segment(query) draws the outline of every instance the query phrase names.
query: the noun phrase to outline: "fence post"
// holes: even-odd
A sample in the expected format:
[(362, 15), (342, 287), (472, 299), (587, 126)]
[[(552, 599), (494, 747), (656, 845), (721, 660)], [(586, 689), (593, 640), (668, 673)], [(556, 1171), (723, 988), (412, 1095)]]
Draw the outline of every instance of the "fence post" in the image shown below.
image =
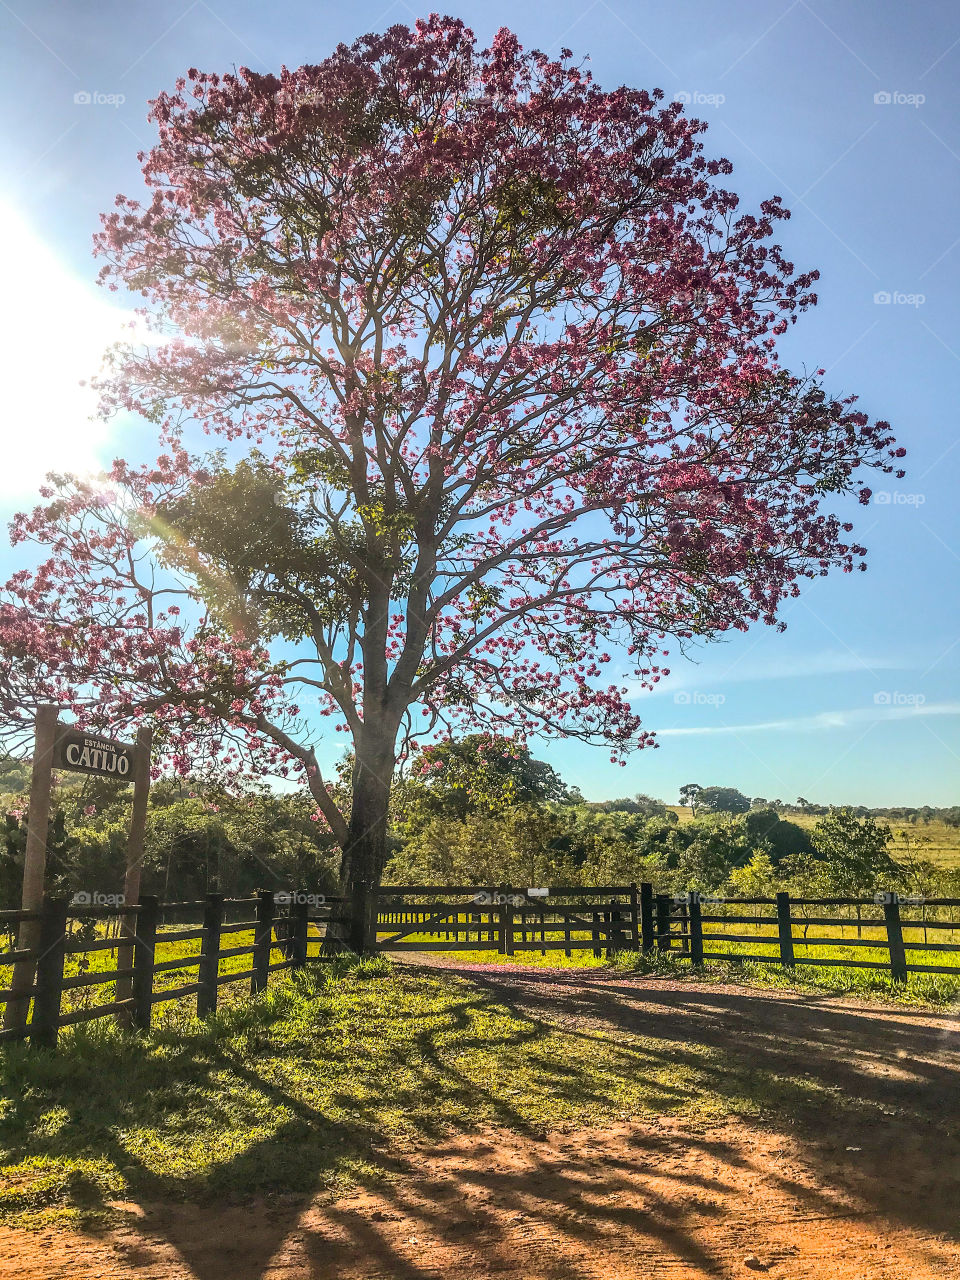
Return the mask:
[[(148, 725), (138, 728), (132, 776), (134, 786), (132, 813), (128, 836), (123, 894), (124, 905), (133, 905), (140, 897), (145, 828), (149, 795), (151, 762), (152, 730)], [(127, 914), (120, 914), (120, 935), (124, 940), (117, 952), (117, 969), (131, 968), (135, 965), (136, 943), (136, 920)], [(115, 999), (119, 1000), (130, 999), (132, 992), (132, 976), (117, 978)], [(120, 1011), (121, 1021), (128, 1011)]]
[(504, 925), (504, 954), (512, 957), (515, 953), (514, 942), (515, 938), (513, 904), (506, 900), (514, 896), (512, 888), (508, 886), (504, 891), (503, 915)]
[(508, 886), (501, 885), (494, 890), (492, 895), (493, 901), (492, 906), (496, 909), (497, 917), (498, 941), (499, 945), (498, 950), (501, 955), (514, 955), (514, 936), (512, 912), (512, 906), (507, 902), (512, 893)]
[(134, 942), (134, 972), (132, 982), (133, 1005), (132, 1012), (133, 1025), (142, 1030), (149, 1030), (151, 1023), (156, 938), (159, 914), (159, 899), (155, 896), (142, 894), (139, 900), (140, 910), (138, 914)]
[(273, 892), (269, 890), (261, 890), (257, 892), (256, 921), (254, 936), (253, 968), (254, 972), (251, 979), (251, 995), (255, 995), (267, 988), (272, 937), (274, 908)]
[(366, 906), (367, 912), (365, 932), (367, 954), (376, 954), (379, 934), (379, 915), (380, 899), (378, 890), (370, 889), (366, 896)]
[(37, 956), (33, 1013), (29, 1029), (32, 1047), (56, 1048), (61, 1005), (65, 953), (68, 903), (66, 899), (45, 896), (42, 902)]
[(793, 968), (795, 964), (790, 903), (790, 896), (788, 892), (781, 891), (776, 893), (776, 904), (780, 960), (783, 968)]
[(643, 953), (649, 953), (653, 951), (655, 944), (653, 886), (646, 882), (640, 885), (640, 930)]
[(883, 905), (889, 952), (891, 977), (893, 981), (906, 982), (908, 975), (905, 949), (903, 939), (898, 892), (885, 893)]
[(306, 964), (309, 930), (309, 908), (306, 893), (295, 894), (290, 906), (292, 933), (292, 952), (293, 968), (301, 968)]
[(223, 895), (216, 893), (207, 894), (205, 898), (201, 945), (201, 958), (198, 975), (199, 987), (197, 1003), (197, 1016), (203, 1018), (217, 1010), (220, 938), (223, 919)]
[(672, 946), (672, 940), (670, 932), (670, 920), (671, 900), (668, 894), (658, 894), (655, 899), (656, 907), (656, 926), (657, 938), (656, 943), (658, 951), (669, 951)]
[(687, 916), (689, 935), (689, 944), (690, 958), (692, 965), (699, 966), (703, 964), (703, 952), (702, 921), (700, 895), (698, 891), (690, 891), (687, 896)]
[(592, 914), (592, 932), (593, 952), (594, 958), (601, 958), (602, 954), (600, 943), (600, 913), (595, 911)]

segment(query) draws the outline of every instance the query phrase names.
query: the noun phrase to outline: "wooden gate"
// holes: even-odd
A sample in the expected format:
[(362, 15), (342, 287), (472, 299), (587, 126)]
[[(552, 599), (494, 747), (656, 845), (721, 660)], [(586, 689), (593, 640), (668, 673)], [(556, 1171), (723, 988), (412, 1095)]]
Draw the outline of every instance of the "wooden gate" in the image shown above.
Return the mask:
[(652, 938), (653, 919), (652, 902), (643, 901), (635, 885), (585, 889), (576, 887), (520, 888), (509, 886), (382, 886), (377, 895), (376, 946), (378, 951), (490, 951), (504, 955), (531, 952), (590, 950), (598, 957), (641, 947), (643, 917), (649, 915)]

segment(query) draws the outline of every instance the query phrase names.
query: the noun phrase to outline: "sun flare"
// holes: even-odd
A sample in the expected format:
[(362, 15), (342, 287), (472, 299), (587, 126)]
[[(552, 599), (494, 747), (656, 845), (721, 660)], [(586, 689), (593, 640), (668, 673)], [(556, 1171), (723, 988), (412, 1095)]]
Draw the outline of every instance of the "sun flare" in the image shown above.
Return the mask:
[(3, 263), (4, 305), (0, 314), (0, 363), (3, 369), (3, 401), (0, 417), (4, 464), (0, 471), (0, 502), (29, 500), (50, 470), (90, 473), (107, 462), (111, 425), (95, 418), (96, 397), (88, 382), (100, 367), (105, 349), (122, 336), (131, 314), (109, 304), (92, 281), (86, 283), (61, 262), (20, 213), (0, 203), (0, 232), (6, 245), (16, 246)]

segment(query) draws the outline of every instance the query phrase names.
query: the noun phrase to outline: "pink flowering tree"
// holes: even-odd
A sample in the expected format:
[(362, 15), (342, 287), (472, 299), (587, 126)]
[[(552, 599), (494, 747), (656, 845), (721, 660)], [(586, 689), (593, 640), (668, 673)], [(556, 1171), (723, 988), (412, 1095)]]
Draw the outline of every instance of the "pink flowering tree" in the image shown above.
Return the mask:
[[(609, 744), (615, 758), (652, 741), (629, 703), (628, 688), (655, 684), (668, 648), (776, 617), (803, 578), (862, 567), (863, 551), (833, 508), (842, 494), (870, 498), (859, 469), (896, 467), (890, 429), (778, 364), (775, 341), (814, 300), (815, 272), (797, 273), (771, 235), (787, 214), (776, 197), (747, 214), (721, 182), (731, 165), (703, 154), (701, 125), (656, 91), (601, 90), (572, 58), (524, 51), (507, 29), (483, 52), (461, 21), (435, 18), (341, 46), (324, 62), (275, 75), (190, 73), (151, 105), (159, 141), (142, 159), (147, 199), (118, 199), (96, 240), (105, 286), (136, 295), (158, 342), (116, 352), (102, 387), (104, 412), (128, 411), (156, 422), (162, 456), (150, 466), (121, 460), (98, 482), (54, 475), (39, 507), (13, 522), (14, 542), (38, 544), (40, 566), (10, 579), (0, 609), (0, 694), (9, 724), (21, 723), (38, 700), (57, 700), (84, 724), (119, 727), (150, 717), (173, 767), (297, 774), (341, 846), (356, 946), (365, 945), (368, 897), (383, 871), (390, 778), (417, 738), (461, 728), (523, 738), (538, 732)], [(320, 770), (314, 747), (324, 725), (343, 734), (354, 759), (349, 787), (333, 787)]]

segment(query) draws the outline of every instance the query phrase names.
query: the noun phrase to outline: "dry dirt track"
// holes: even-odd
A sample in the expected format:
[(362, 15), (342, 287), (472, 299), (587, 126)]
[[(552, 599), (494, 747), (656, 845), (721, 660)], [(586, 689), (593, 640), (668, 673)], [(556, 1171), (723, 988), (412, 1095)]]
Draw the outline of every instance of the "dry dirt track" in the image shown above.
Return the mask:
[(487, 1132), (408, 1152), (395, 1179), (327, 1205), (280, 1200), (226, 1209), (132, 1206), (139, 1224), (102, 1240), (63, 1233), (0, 1233), (0, 1280), (115, 1277), (167, 1280), (270, 1280), (521, 1276), (539, 1280), (629, 1280), (767, 1274), (789, 1280), (901, 1280), (960, 1275), (960, 1036), (954, 1015), (775, 992), (578, 972), (444, 965), (525, 1011), (565, 1025), (699, 1041), (790, 1076), (803, 1075), (865, 1102), (837, 1123), (793, 1127), (742, 1123), (624, 1122), (613, 1127), (557, 1134), (544, 1141), (509, 1133)]

